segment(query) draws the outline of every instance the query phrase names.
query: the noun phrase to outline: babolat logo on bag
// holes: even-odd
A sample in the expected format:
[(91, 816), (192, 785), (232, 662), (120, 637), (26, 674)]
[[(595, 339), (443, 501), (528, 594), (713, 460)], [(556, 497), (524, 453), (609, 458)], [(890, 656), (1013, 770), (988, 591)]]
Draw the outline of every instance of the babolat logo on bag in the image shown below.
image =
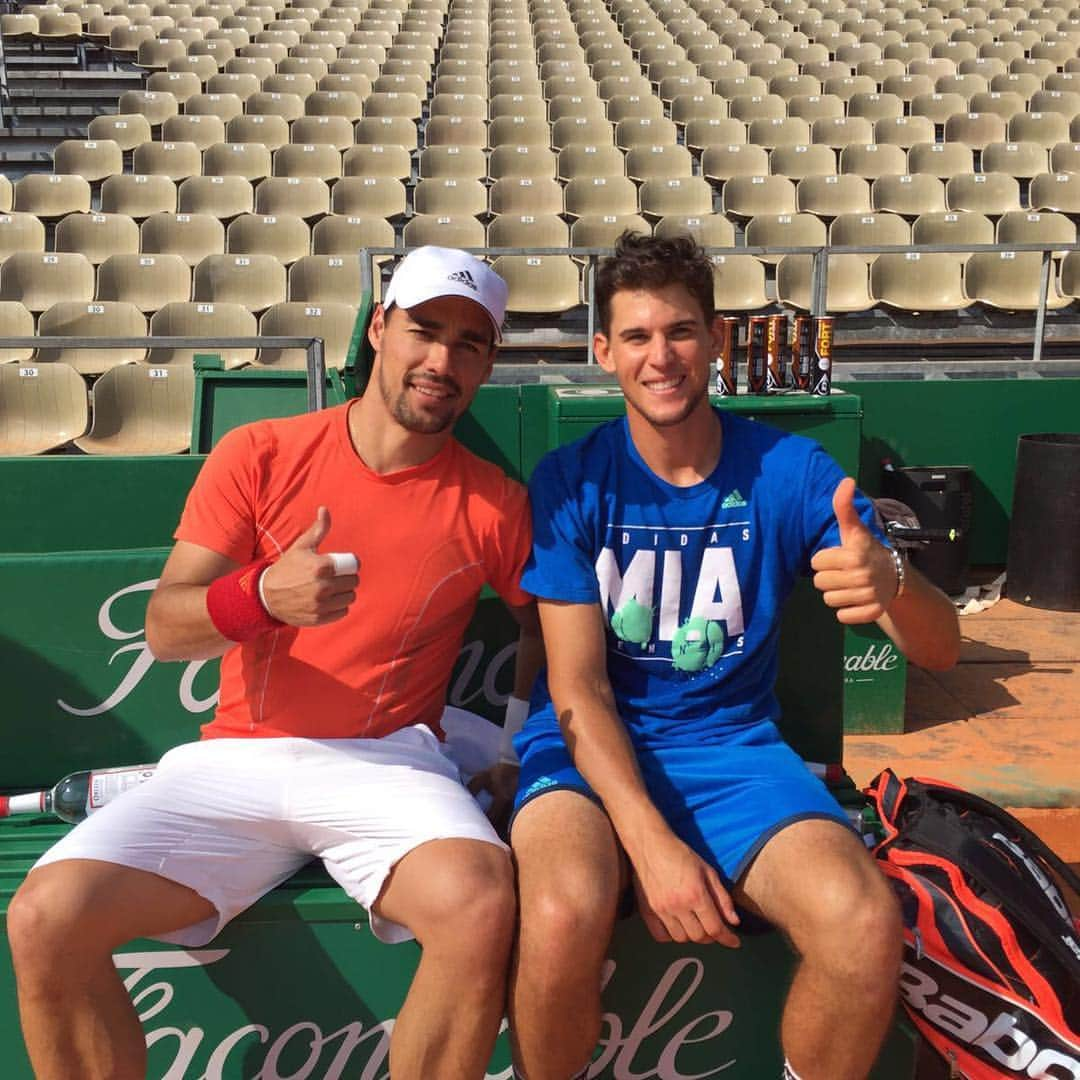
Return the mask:
[(1080, 893), (1080, 878), (1032, 832), (995, 804), (949, 784), (925, 779), (901, 779), (886, 769), (866, 789), (878, 812), (886, 837), (873, 851), (900, 900), (904, 920), (905, 954), (900, 986), (902, 1002), (922, 1035), (950, 1063), (950, 1076), (981, 1080), (1024, 1077), (1033, 1080), (1080, 1080), (1080, 931), (1056, 881)]
[(449, 275), (449, 280), (460, 283), (465, 285), (474, 291), (477, 291), (477, 286), (469, 270), (459, 270)]

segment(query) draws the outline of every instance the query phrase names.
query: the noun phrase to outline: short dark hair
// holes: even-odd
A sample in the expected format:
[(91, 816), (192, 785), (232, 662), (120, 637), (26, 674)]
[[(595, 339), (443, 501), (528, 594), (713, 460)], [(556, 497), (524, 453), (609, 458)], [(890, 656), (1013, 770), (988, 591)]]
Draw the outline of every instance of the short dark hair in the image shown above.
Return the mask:
[(707, 326), (711, 325), (715, 316), (713, 266), (704, 251), (691, 236), (657, 237), (626, 230), (617, 238), (613, 255), (602, 262), (597, 273), (595, 295), (601, 331), (606, 335), (610, 334), (611, 306), (613, 295), (620, 290), (657, 289), (681, 283), (699, 303)]

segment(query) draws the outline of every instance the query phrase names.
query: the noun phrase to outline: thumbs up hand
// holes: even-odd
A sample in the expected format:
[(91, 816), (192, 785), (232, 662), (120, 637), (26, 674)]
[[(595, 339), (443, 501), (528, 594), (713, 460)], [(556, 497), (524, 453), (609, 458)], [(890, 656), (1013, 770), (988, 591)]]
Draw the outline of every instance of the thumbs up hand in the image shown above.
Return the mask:
[(823, 594), (824, 602), (835, 610), (839, 622), (851, 625), (876, 621), (895, 597), (898, 585), (895, 563), (889, 550), (877, 540), (860, 518), (854, 504), (855, 481), (847, 476), (836, 488), (833, 498), (833, 509), (839, 528), (840, 546), (821, 550), (811, 560), (814, 586)]
[[(326, 507), (319, 507), (314, 521), (261, 577), (261, 596), (269, 613), (283, 622), (297, 627), (322, 625), (342, 619), (355, 598), (358, 576), (355, 570), (355, 557), (329, 553), (319, 554), (318, 549), (327, 536), (331, 524), (330, 513)], [(353, 572), (338, 573), (351, 559)]]

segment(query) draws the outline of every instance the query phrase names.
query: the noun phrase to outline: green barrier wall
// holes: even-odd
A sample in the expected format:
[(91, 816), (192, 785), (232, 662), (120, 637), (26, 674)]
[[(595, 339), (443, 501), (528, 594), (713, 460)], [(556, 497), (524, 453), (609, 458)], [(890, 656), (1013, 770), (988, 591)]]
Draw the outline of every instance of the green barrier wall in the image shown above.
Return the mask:
[(896, 466), (965, 465), (973, 469), (974, 499), (969, 558), (972, 565), (1006, 563), (1017, 439), (1020, 434), (1039, 432), (1080, 432), (1080, 378), (1036, 379), (952, 379), (928, 381), (903, 380), (839, 382), (835, 383), (859, 395), (863, 405), (863, 441), (859, 484), (875, 495), (880, 490), (880, 461), (890, 457)]

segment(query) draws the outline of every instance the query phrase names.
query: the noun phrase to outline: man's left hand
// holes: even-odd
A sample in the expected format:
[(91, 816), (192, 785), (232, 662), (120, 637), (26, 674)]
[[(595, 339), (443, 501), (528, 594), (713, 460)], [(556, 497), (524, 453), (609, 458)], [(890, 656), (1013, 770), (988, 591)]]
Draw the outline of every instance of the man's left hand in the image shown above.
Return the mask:
[(875, 538), (859, 516), (854, 504), (855, 481), (847, 476), (838, 486), (833, 497), (833, 508), (839, 528), (840, 546), (821, 550), (811, 559), (811, 567), (814, 571), (813, 583), (822, 594), (826, 604), (835, 610), (838, 621), (850, 625), (870, 623), (880, 618), (896, 595), (898, 586), (895, 562), (889, 550)]
[(474, 796), (483, 790), (491, 794), (491, 802), (486, 811), (486, 815), (492, 823), (500, 837), (506, 840), (506, 833), (518, 784), (519, 766), (504, 762), (499, 762), (473, 776), (468, 785), (468, 789)]

